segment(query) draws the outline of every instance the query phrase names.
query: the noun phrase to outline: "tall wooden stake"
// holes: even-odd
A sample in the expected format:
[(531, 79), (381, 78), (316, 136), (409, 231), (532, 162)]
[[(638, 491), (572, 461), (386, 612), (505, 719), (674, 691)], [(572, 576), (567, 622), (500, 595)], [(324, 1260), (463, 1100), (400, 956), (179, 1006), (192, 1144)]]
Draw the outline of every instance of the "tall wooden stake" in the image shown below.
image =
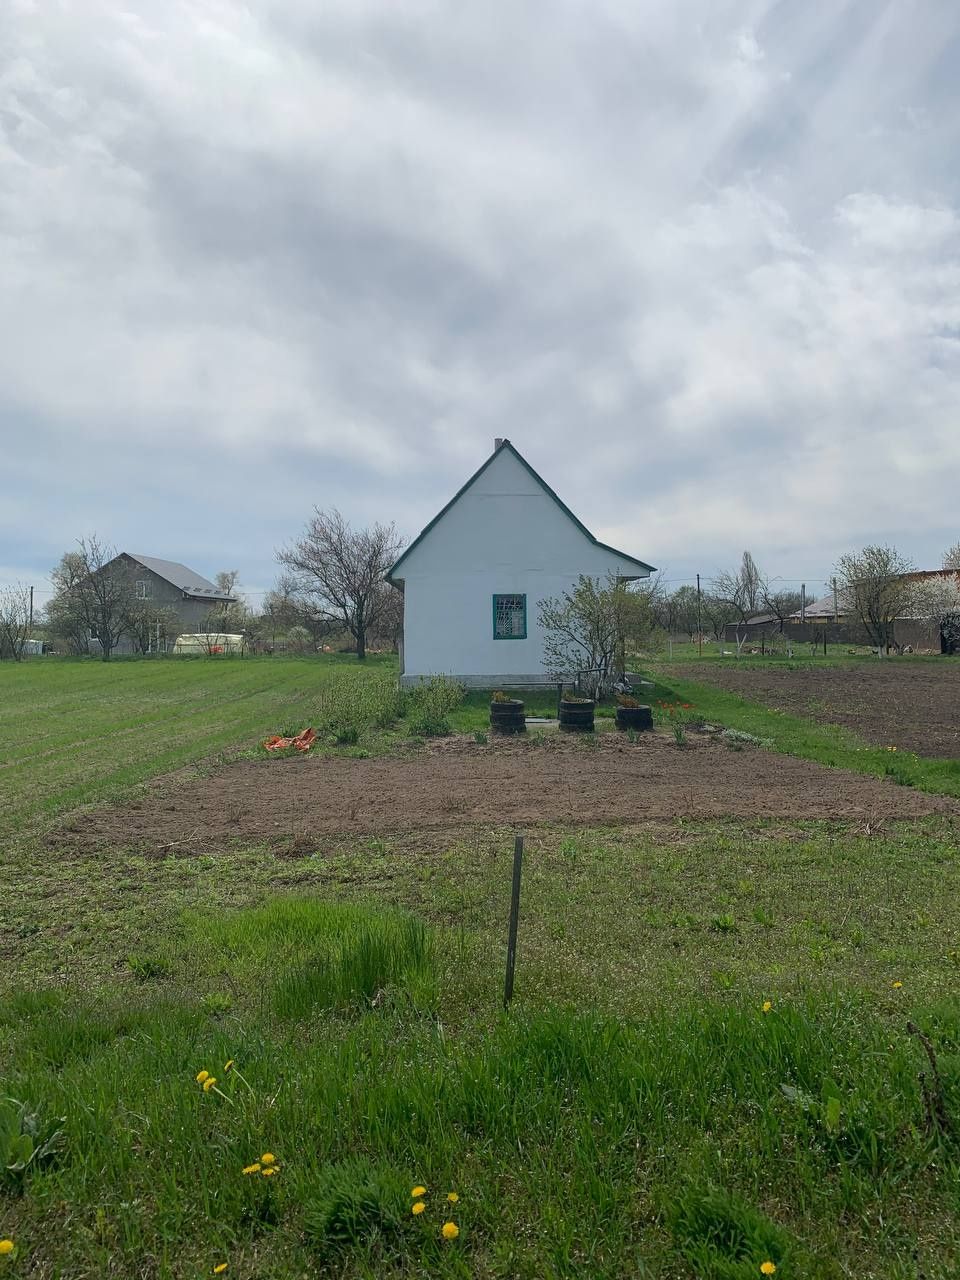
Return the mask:
[(702, 628), (701, 605), (701, 598), (700, 573), (696, 575), (697, 588), (697, 617), (698, 639), (698, 656), (702, 657)]
[(511, 905), (509, 925), (506, 972), (504, 994), (504, 1008), (508, 1007), (513, 996), (521, 881), (522, 860), (524, 841), (523, 836), (517, 836), (515, 840)]

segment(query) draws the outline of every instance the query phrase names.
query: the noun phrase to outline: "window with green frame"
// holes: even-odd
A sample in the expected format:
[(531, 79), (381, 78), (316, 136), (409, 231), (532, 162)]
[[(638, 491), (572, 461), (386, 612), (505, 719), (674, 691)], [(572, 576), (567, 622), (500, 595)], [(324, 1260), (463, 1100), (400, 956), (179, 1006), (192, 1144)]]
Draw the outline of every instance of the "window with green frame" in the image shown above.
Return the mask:
[(526, 594), (494, 594), (493, 599), (493, 639), (525, 639), (527, 635)]

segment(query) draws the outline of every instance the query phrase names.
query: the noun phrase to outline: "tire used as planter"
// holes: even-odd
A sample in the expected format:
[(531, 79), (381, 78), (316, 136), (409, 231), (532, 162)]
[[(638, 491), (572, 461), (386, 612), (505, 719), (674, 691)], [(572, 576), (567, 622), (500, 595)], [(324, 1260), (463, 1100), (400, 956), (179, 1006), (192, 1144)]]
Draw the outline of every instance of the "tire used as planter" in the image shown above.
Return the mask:
[(491, 731), (496, 734), (518, 734), (526, 732), (526, 727), (523, 701), (512, 699), (508, 701), (498, 701), (490, 703), (490, 723)]
[(580, 702), (562, 699), (560, 703), (559, 720), (559, 730), (567, 732), (594, 732), (594, 724), (595, 702), (591, 701)]
[(634, 707), (628, 707), (618, 706), (616, 712), (616, 727), (620, 730), (627, 730), (644, 731), (653, 729), (653, 720), (651, 707), (645, 705)]

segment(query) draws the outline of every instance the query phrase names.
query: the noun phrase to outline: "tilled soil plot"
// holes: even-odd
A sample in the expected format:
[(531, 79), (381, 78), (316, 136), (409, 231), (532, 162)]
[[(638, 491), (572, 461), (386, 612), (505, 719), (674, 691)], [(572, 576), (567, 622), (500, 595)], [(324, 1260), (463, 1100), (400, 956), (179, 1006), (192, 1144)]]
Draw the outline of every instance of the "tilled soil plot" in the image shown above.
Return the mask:
[(742, 659), (742, 667), (708, 662), (673, 667), (672, 671), (685, 678), (716, 686), (776, 709), (851, 728), (874, 745), (894, 745), (927, 757), (960, 758), (960, 663), (951, 661), (923, 663), (897, 660), (835, 667), (788, 669), (749, 666), (749, 659)]
[(48, 838), (52, 847), (76, 852), (131, 848), (159, 856), (187, 855), (235, 843), (286, 842), (337, 833), (376, 834), (412, 830), (555, 823), (603, 826), (687, 818), (692, 820), (722, 817), (827, 818), (870, 822), (935, 813), (960, 814), (960, 802), (899, 787), (893, 783), (754, 748), (736, 751), (713, 739), (694, 738), (683, 751), (663, 734), (644, 735), (633, 744), (612, 732), (598, 736), (592, 746), (578, 739), (556, 737), (541, 745), (527, 741), (496, 741), (482, 748), (468, 738), (453, 738), (419, 751), (365, 760), (323, 757), (239, 762), (202, 777), (181, 775), (156, 782), (128, 805), (72, 814)]

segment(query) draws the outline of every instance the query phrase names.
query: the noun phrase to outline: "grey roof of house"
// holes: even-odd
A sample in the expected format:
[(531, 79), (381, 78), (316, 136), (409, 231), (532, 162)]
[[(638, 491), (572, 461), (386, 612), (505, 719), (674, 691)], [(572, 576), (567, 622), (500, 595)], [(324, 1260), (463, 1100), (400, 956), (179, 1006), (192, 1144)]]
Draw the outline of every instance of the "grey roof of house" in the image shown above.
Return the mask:
[[(835, 607), (833, 594), (806, 603), (803, 613), (805, 617), (833, 617)], [(801, 611), (798, 610), (789, 616), (798, 620), (801, 616)], [(844, 611), (841, 606), (840, 613), (842, 617)]]
[(186, 594), (200, 598), (224, 601), (232, 601), (235, 597), (222, 592), (211, 582), (180, 563), (149, 556), (127, 553), (131, 559), (171, 583)]

